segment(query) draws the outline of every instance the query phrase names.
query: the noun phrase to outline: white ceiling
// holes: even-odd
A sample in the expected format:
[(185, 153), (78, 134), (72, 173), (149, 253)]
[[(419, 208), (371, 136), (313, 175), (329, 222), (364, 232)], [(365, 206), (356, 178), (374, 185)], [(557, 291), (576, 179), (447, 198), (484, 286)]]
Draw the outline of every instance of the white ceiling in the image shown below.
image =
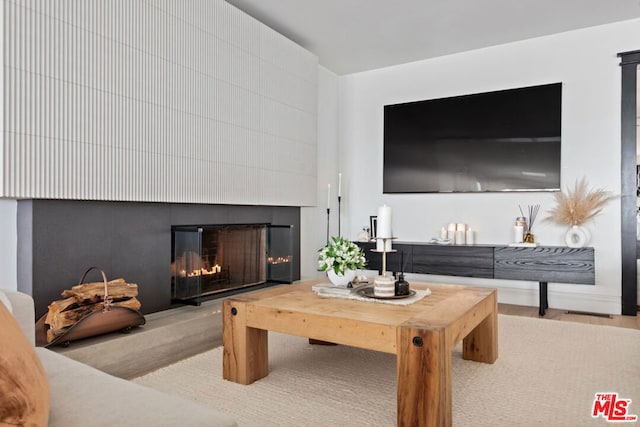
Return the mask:
[(249, 0), (226, 0), (231, 4), (244, 11), (317, 55), (321, 65), (340, 75), (373, 69), (540, 36), (640, 17), (640, 0)]

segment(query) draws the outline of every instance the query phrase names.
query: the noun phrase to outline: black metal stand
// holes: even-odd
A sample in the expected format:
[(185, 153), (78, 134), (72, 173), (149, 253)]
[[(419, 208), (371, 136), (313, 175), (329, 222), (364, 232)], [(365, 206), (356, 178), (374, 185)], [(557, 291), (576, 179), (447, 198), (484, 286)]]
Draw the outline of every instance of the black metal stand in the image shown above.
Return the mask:
[(338, 196), (338, 236), (341, 237), (341, 196)]
[(540, 317), (545, 315), (545, 311), (548, 307), (548, 303), (547, 288), (548, 283), (546, 282), (539, 282), (539, 313)]
[(330, 217), (330, 208), (327, 208), (327, 231), (326, 238), (327, 244), (329, 241), (329, 235)]

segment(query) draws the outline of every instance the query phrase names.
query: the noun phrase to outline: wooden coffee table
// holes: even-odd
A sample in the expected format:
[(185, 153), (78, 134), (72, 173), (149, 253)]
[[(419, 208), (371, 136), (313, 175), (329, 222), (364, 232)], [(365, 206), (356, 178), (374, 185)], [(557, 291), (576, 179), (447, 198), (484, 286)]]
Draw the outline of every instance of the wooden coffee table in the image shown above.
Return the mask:
[(311, 286), (319, 281), (307, 281), (233, 297), (223, 302), (223, 378), (242, 384), (249, 384), (268, 375), (268, 330), (395, 354), (397, 358), (397, 414), (398, 426), (451, 426), (452, 422), (451, 355), (456, 344), (463, 339), (463, 359), (492, 363), (498, 358), (497, 331), (497, 293), (495, 289), (462, 286), (411, 283), (411, 289), (431, 288), (432, 294), (411, 305), (400, 306), (333, 298), (322, 298), (312, 293)]

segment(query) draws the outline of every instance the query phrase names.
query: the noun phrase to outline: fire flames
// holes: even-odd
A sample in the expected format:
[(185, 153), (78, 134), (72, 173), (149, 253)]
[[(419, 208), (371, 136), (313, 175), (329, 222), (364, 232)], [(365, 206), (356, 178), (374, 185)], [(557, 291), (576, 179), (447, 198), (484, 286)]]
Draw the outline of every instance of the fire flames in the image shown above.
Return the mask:
[(279, 264), (288, 263), (292, 261), (292, 256), (288, 255), (290, 256), (282, 257), (275, 257), (277, 258), (272, 257), (268, 257), (267, 260), (268, 263), (273, 265), (275, 264)]
[(221, 272), (221, 268), (222, 267), (217, 264), (213, 266), (209, 270), (205, 268), (197, 269), (191, 270), (193, 271), (188, 272), (185, 270), (181, 270), (180, 272), (180, 276), (183, 277), (192, 277), (208, 275), (216, 274)]

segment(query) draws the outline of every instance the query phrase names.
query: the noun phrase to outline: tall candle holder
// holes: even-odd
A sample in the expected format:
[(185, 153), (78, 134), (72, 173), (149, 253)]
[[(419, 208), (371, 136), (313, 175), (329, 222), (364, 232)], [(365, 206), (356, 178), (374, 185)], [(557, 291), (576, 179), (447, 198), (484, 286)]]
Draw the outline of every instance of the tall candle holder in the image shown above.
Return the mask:
[(327, 225), (326, 240), (327, 244), (329, 242), (330, 224), (330, 208), (328, 208), (326, 209), (327, 215)]
[(393, 249), (387, 250), (387, 241), (395, 240), (395, 237), (376, 237), (376, 240), (382, 240), (382, 252), (376, 249), (372, 249), (372, 252), (382, 253), (382, 274), (374, 279), (374, 294), (383, 297), (392, 297), (395, 293), (395, 284), (394, 279), (386, 276), (386, 257), (387, 253), (392, 253), (398, 251)]
[(339, 194), (338, 199), (338, 236), (342, 237), (341, 236), (341, 197)]

